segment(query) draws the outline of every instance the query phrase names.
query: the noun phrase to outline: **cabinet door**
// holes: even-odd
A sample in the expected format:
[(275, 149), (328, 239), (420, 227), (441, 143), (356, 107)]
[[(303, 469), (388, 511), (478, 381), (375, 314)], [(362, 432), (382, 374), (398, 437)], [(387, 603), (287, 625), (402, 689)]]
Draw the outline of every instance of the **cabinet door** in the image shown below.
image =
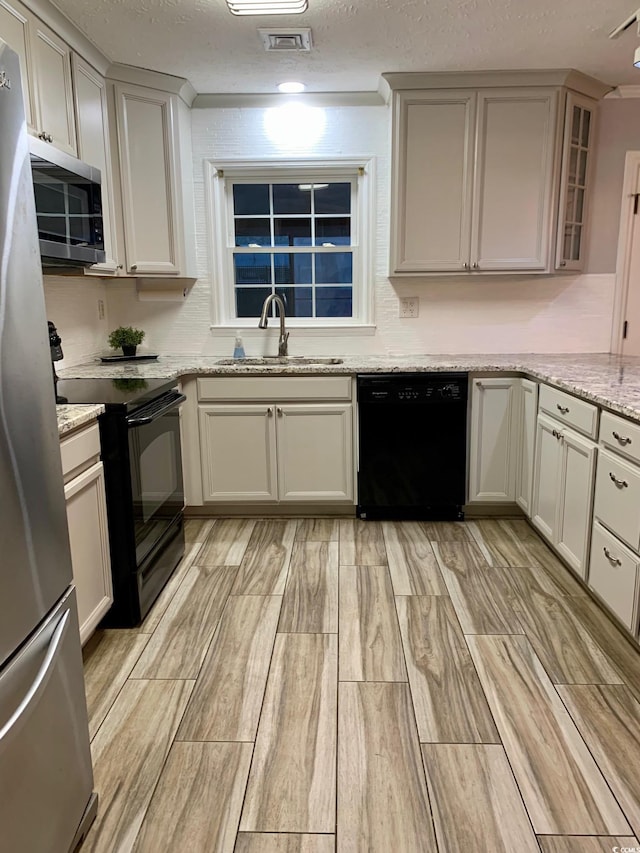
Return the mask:
[(274, 407), (265, 405), (221, 405), (199, 406), (199, 420), (203, 490), (203, 502), (247, 501), (256, 502), (272, 502), (277, 500), (276, 444)]
[(277, 406), (278, 496), (282, 502), (311, 501), (353, 501), (353, 421), (351, 404), (292, 404)]
[(73, 574), (76, 587), (81, 643), (86, 642), (110, 607), (113, 600), (106, 511), (103, 463), (96, 463), (65, 486), (66, 504)]
[(35, 80), (37, 115), (37, 125), (39, 132), (49, 135), (54, 146), (70, 154), (77, 155), (76, 133), (73, 100), (71, 66), (71, 52), (69, 46), (50, 29), (34, 18), (31, 30), (31, 42), (35, 71)]
[(72, 58), (74, 90), (78, 143), (78, 156), (85, 162), (99, 169), (101, 173), (102, 210), (106, 259), (104, 263), (94, 265), (89, 271), (102, 275), (116, 272), (118, 265), (115, 259), (115, 225), (113, 221), (114, 201), (113, 201), (111, 168), (109, 154), (109, 136), (107, 110), (106, 88), (104, 78), (75, 53)]
[(558, 228), (556, 247), (556, 267), (560, 269), (581, 270), (583, 265), (586, 234), (585, 228), (590, 175), (592, 171), (593, 149), (595, 134), (596, 112), (596, 103), (591, 99), (569, 92), (566, 101), (560, 185)]
[(515, 484), (517, 437), (517, 390), (519, 380), (514, 378), (474, 379), (472, 389), (472, 400), (470, 457), (469, 502), (511, 502), (515, 500)]
[(464, 270), (469, 266), (473, 141), (476, 95), (472, 92), (461, 90), (427, 92), (402, 92), (397, 96), (396, 105), (394, 151), (395, 166), (391, 272), (442, 271)]
[(128, 272), (137, 274), (181, 275), (176, 206), (177, 190), (176, 133), (174, 96), (153, 90), (115, 85), (117, 128), (125, 238), (126, 265)]
[(571, 430), (562, 430), (562, 455), (556, 544), (559, 552), (569, 564), (582, 578), (586, 579), (593, 504), (593, 495), (595, 475), (596, 445)]
[(478, 131), (475, 176), (471, 256), (472, 268), (483, 270), (543, 270), (548, 269), (553, 167), (557, 102), (557, 94), (548, 90), (495, 90), (478, 96)]
[(522, 378), (519, 383), (518, 404), (519, 414), (518, 423), (519, 427), (516, 480), (516, 501), (528, 516), (531, 517), (531, 500), (532, 494), (538, 394), (538, 383)]
[(30, 28), (33, 17), (19, 2), (4, 0), (0, 0), (0, 38), (6, 42), (18, 55), (19, 59), (27, 126), (30, 133), (35, 133), (34, 85), (33, 76), (33, 67), (31, 55)]
[(562, 454), (560, 425), (544, 415), (538, 415), (535, 446), (534, 480), (532, 502), (532, 522), (550, 542), (556, 542), (560, 469)]

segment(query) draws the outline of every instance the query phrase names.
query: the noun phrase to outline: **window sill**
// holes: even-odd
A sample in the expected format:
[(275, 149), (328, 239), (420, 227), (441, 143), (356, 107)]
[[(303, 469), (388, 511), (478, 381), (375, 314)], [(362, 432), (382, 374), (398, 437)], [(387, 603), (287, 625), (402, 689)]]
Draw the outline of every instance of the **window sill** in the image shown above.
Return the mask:
[[(295, 337), (340, 337), (363, 336), (373, 336), (376, 331), (376, 326), (371, 324), (312, 326), (294, 325), (287, 323), (286, 329)], [(257, 329), (257, 324), (245, 325), (239, 321), (229, 324), (210, 325), (210, 332), (216, 331), (234, 335), (236, 331), (240, 331), (243, 337), (251, 339), (256, 338), (270, 337), (277, 338), (279, 333), (278, 319), (275, 318), (267, 330)]]

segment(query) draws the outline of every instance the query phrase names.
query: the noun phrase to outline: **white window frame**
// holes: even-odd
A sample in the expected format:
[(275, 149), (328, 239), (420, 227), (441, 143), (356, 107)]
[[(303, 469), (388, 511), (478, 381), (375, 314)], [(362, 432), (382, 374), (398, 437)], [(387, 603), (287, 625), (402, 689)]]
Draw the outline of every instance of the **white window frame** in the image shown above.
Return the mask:
[[(212, 328), (252, 329), (256, 326), (255, 318), (236, 318), (235, 313), (233, 254), (235, 243), (232, 194), (228, 188), (233, 179), (252, 180), (263, 183), (288, 180), (292, 183), (325, 183), (355, 180), (355, 201), (352, 207), (351, 247), (353, 258), (352, 304), (353, 316), (341, 318), (287, 318), (287, 326), (309, 330), (373, 329), (373, 231), (374, 225), (373, 204), (375, 184), (375, 162), (373, 157), (350, 158), (278, 160), (266, 158), (259, 160), (213, 160), (205, 162), (205, 185), (208, 191), (209, 232), (212, 236), (210, 266), (212, 272), (211, 305)], [(273, 252), (286, 251), (286, 247), (273, 247)]]

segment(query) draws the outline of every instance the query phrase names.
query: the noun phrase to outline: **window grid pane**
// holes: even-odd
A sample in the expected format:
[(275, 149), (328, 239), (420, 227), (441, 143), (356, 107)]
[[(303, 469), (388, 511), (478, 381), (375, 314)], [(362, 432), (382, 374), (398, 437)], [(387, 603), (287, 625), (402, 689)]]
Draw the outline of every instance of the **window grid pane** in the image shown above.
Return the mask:
[[(334, 192), (323, 212), (316, 212), (316, 192), (323, 192), (312, 184), (309, 189), (309, 212), (301, 212), (305, 206), (303, 197), (295, 198), (295, 186), (292, 182), (252, 184), (245, 192), (236, 192), (237, 184), (233, 184), (233, 199), (242, 198), (241, 213), (234, 212), (234, 232), (236, 245), (233, 252), (236, 315), (240, 317), (259, 316), (258, 301), (270, 293), (280, 293), (286, 300), (288, 315), (306, 317), (352, 317), (353, 281), (352, 214), (352, 183), (345, 181), (321, 186)], [(269, 236), (269, 245), (263, 242), (258, 246), (249, 241), (251, 231)], [(265, 192), (256, 193), (257, 186), (267, 188), (269, 212), (265, 212)], [(254, 214), (249, 203), (253, 196), (260, 207)], [(318, 285), (317, 261), (322, 269), (321, 281)], [(286, 206), (297, 207), (300, 212), (286, 212)], [(274, 188), (287, 186), (289, 193), (284, 190), (279, 192)], [(318, 229), (317, 220), (325, 220)], [(293, 220), (301, 222), (298, 228)], [(276, 313), (272, 306), (271, 317)]]

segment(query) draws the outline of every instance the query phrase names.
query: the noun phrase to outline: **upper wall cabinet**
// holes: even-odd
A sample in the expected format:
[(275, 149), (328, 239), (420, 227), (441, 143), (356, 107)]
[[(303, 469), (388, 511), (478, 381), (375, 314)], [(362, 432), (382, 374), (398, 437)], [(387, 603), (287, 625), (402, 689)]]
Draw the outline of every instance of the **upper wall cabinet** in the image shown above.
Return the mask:
[[(576, 72), (557, 72), (429, 74), (384, 74), (394, 92), (393, 175), (390, 274), (454, 273), (471, 274), (511, 272), (542, 273), (557, 269), (579, 269), (583, 252), (589, 146), (592, 140), (596, 100), (608, 90), (605, 86)], [(587, 94), (579, 95), (566, 87), (570, 84)]]
[(113, 88), (117, 133), (117, 147), (119, 166), (119, 185), (122, 205), (125, 270), (128, 275), (189, 277), (194, 275), (195, 246), (191, 225), (193, 221), (193, 204), (189, 174), (183, 172), (183, 154), (190, 149), (188, 109), (178, 96), (154, 89), (129, 84), (115, 83)]
[(76, 117), (77, 123), (78, 156), (85, 162), (99, 169), (101, 173), (103, 227), (106, 258), (104, 262), (94, 265), (87, 272), (99, 275), (110, 275), (116, 273), (120, 266), (117, 261), (115, 237), (114, 206), (109, 144), (109, 133), (105, 79), (80, 57), (74, 54), (72, 60)]
[(71, 50), (67, 44), (18, 0), (0, 0), (0, 37), (19, 54), (21, 67), (27, 124), (30, 133), (73, 155), (77, 154), (71, 71)]

